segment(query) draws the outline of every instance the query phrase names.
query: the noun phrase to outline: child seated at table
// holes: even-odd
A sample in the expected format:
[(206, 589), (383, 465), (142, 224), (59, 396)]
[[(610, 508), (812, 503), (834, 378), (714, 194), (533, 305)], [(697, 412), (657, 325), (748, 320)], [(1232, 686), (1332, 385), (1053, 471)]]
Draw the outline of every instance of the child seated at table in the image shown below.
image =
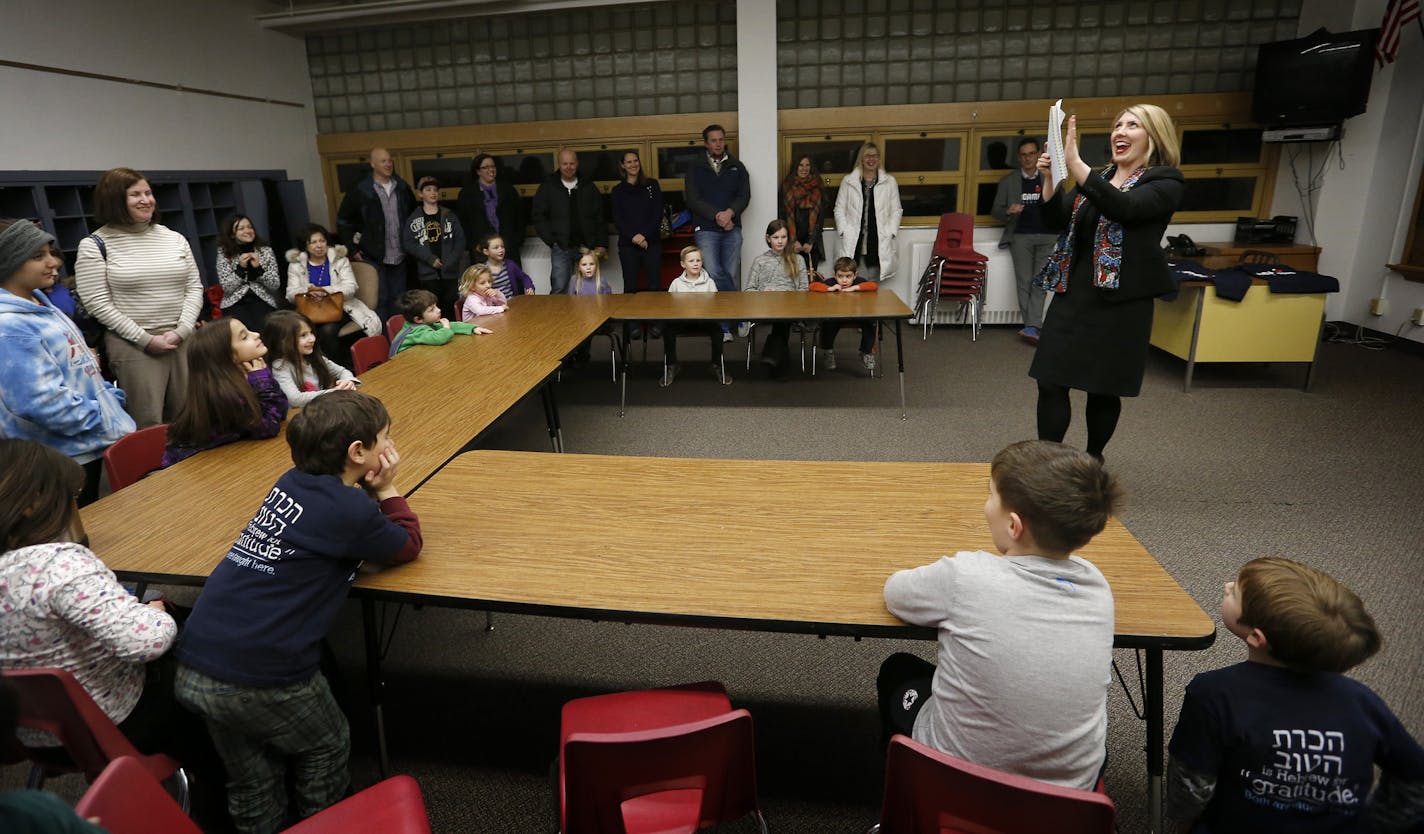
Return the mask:
[(167, 431), (167, 446), (160, 465), (165, 468), (188, 458), (201, 451), (246, 438), (268, 438), (277, 436), (290, 406), (264, 359), (268, 351), (259, 334), (248, 330), (239, 318), (225, 317), (199, 328), (189, 342), (188, 353), (189, 380), (183, 403)]
[(414, 561), (423, 545), (419, 521), (395, 485), (401, 459), (390, 436), (390, 417), (380, 400), (357, 391), (341, 390), (314, 399), (291, 422), (285, 434), (294, 466), (278, 479), (247, 526), (211, 574), (179, 638), (174, 692), (180, 704), (202, 716), (228, 771), (229, 809), (239, 831), (278, 831), (286, 824), (290, 780), (298, 813), (303, 819), (341, 800), (349, 785), (350, 728), (320, 670), (321, 642), (330, 629), (363, 562), (390, 564)]
[[(874, 350), (877, 324), (870, 320), (842, 320), (828, 319), (820, 323), (819, 346), (823, 368), (835, 371), (834, 339), (843, 326), (859, 327), (861, 335), (859, 348), (862, 362), (867, 371), (874, 372), (876, 365)], [(842, 257), (835, 262), (833, 275), (830, 279), (813, 276), (808, 289), (813, 292), (877, 292), (878, 283), (858, 276), (855, 259)]]
[(506, 313), (509, 301), (500, 290), (494, 287), (493, 276), (488, 264), (480, 263), (471, 266), (462, 274), (460, 284), (462, 321), (469, 322), (480, 316)]
[(1121, 495), (1115, 480), (1091, 455), (1058, 443), (1033, 439), (1009, 445), (993, 458), (984, 510), (990, 537), (1001, 556), (984, 551), (959, 552), (922, 567), (899, 571), (888, 578), (884, 592), (887, 609), (909, 624), (938, 627), (938, 665), (909, 654), (894, 654), (882, 665), (877, 682), (881, 712), (887, 731), (909, 735), (928, 746), (982, 765), (1069, 788), (1092, 789), (1106, 760), (1106, 706), (1115, 620), (1112, 592), (1099, 569), (1074, 553), (1103, 530)]
[[(683, 322), (669, 321), (662, 326), (666, 369), (659, 386), (666, 387), (671, 385), (680, 369), (678, 362), (676, 342), (680, 333), (705, 333), (711, 337), (711, 373), (722, 385), (730, 385), (733, 379), (725, 373), (722, 362), (723, 350), (722, 326), (718, 322)], [(680, 257), (683, 272), (669, 284), (668, 293), (717, 293), (716, 285), (703, 269), (703, 254), (697, 246), (688, 246), (681, 250)]]
[[(1419, 831), (1424, 824), (1424, 750), (1373, 690), (1342, 674), (1375, 654), (1382, 647), (1379, 632), (1358, 596), (1325, 572), (1285, 558), (1261, 558), (1248, 562), (1224, 590), (1220, 608), (1224, 627), (1247, 645), (1245, 662), (1196, 675), (1187, 687), (1180, 718), (1169, 745), (1166, 815), (1194, 834), (1232, 832)], [(1382, 776), (1371, 797), (1376, 765)]]
[(391, 343), (389, 356), (393, 357), (414, 345), (445, 345), (456, 335), (477, 335), (490, 334), (491, 330), (465, 322), (452, 322), (444, 318), (434, 292), (422, 289), (406, 290), (397, 300), (397, 307), (406, 321)]

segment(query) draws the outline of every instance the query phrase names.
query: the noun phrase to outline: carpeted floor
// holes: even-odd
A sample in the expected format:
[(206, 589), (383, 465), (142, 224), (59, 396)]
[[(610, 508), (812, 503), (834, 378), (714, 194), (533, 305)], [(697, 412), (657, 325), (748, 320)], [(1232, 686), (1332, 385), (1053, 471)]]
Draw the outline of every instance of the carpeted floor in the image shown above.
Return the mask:
[[(558, 827), (549, 771), (556, 746), (559, 705), (588, 693), (709, 679), (720, 680), (756, 721), (759, 781), (768, 823), (775, 832), (859, 832), (876, 820), (883, 765), (873, 699), (873, 676), (883, 657), (898, 649), (934, 656), (930, 643), (782, 635), (497, 615), (491, 632), (478, 612), (406, 608), (387, 649), (387, 725), (394, 767), (420, 780), (436, 832), (552, 832)], [(1353, 672), (1383, 696), (1416, 735), (1424, 734), (1424, 694), (1416, 679), (1424, 657), (1424, 638), (1409, 630), (1424, 614), (1415, 568), (1424, 549), (1420, 470), (1424, 456), (1424, 357), (1325, 343), (1312, 392), (1299, 391), (1304, 371), (1298, 366), (1200, 366), (1193, 392), (1182, 392), (1183, 362), (1153, 351), (1142, 396), (1125, 402), (1122, 422), (1105, 456), (1129, 491), (1123, 522), (1215, 618), (1222, 586), (1246, 560), (1261, 555), (1288, 555), (1327, 569), (1361, 594), (1387, 638), (1385, 652)], [(606, 362), (566, 375), (558, 390), (567, 451), (609, 454), (794, 459), (987, 461), (1002, 445), (1034, 435), (1034, 386), (1025, 374), (1032, 351), (1007, 328), (987, 328), (974, 343), (963, 328), (941, 328), (927, 341), (905, 339), (909, 415), (900, 420), (891, 342), (886, 379), (865, 379), (849, 337), (841, 339), (841, 370), (777, 383), (743, 371), (744, 341), (727, 346), (735, 385), (723, 389), (702, 373), (686, 373), (669, 390), (656, 387), (657, 364), (639, 365), (629, 384), (630, 411), (620, 420)], [(1110, 692), (1110, 786), (1124, 832), (1145, 832), (1144, 726), (1120, 687)], [(375, 779), (370, 737), (361, 715), (362, 645), (359, 612), (353, 603), (332, 635), (355, 713), (357, 784)], [(1213, 649), (1166, 655), (1167, 725), (1174, 725), (1182, 689), (1193, 673), (1239, 661), (1245, 650), (1221, 630)], [(483, 441), (490, 447), (547, 451), (542, 411), (536, 399), (513, 409)], [(568, 495), (551, 482), (547, 499), (580, 511), (618, 512), (619, 504), (639, 501), (637, 482), (610, 484), (602, 495)], [(763, 494), (750, 482), (744, 499), (803, 512), (805, 496)], [(497, 473), (491, 473), (488, 490), (470, 503), (489, 511), (518, 512), (500, 502)], [(874, 496), (855, 495), (847, 484), (846, 500), (865, 507), (865, 524), (875, 525)], [(710, 547), (737, 548), (736, 519), (728, 518), (726, 539)], [(1118, 650), (1116, 660), (1135, 681), (1134, 653)], [(690, 365), (707, 348), (688, 338), (684, 362)], [(1081, 419), (1067, 441), (1082, 444)]]

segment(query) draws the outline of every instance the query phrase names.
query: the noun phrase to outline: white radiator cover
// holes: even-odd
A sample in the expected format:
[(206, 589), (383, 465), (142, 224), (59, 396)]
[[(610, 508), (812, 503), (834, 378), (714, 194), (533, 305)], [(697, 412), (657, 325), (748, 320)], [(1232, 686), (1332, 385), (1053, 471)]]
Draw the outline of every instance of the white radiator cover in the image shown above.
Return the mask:
[[(1001, 230), (995, 228), (986, 230), (986, 236), (992, 236), (994, 242), (980, 243), (976, 234), (975, 250), (989, 258), (985, 282), (985, 303), (980, 315), (980, 324), (1022, 324), (1023, 320), (1018, 307), (1012, 264), (1008, 251), (997, 249), (997, 239)], [(933, 248), (933, 241), (912, 243), (909, 273), (916, 284), (928, 264)], [(961, 305), (956, 302), (947, 302), (936, 306), (934, 324), (962, 323)]]

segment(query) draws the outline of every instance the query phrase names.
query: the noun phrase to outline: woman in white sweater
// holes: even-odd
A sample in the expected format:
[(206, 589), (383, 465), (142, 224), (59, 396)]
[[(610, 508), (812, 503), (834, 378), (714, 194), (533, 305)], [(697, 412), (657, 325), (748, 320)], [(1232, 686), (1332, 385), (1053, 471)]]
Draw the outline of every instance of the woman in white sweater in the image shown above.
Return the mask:
[[(350, 345), (364, 335), (378, 335), (383, 328), (379, 317), (357, 298), (357, 284), (344, 246), (329, 247), (330, 233), (318, 224), (310, 224), (301, 230), (298, 238), (304, 243), (301, 250), (289, 250), (286, 255), (289, 264), (286, 297), (293, 305), (301, 294), (323, 295), (338, 292), (343, 294), (343, 315), (337, 321), (313, 324), (324, 353), (344, 365), (350, 365)], [(344, 337), (339, 334), (345, 324), (352, 321), (360, 325), (362, 330)]]
[(834, 209), (834, 216), (839, 239), (837, 257), (849, 257), (857, 261), (859, 276), (883, 285), (893, 277), (895, 268), (895, 243), (903, 213), (897, 181), (881, 167), (880, 149), (874, 143), (864, 143), (858, 152), (855, 169), (845, 177), (840, 185)]
[(75, 272), (76, 288), (87, 311), (107, 329), (103, 343), (109, 366), (126, 395), (126, 408), (140, 429), (170, 421), (184, 401), (187, 385), (186, 340), (193, 334), (203, 299), (203, 287), (196, 262), (186, 237), (155, 222), (157, 208), (153, 190), (143, 174), (128, 168), (114, 168), (101, 175), (94, 194), (94, 215), (101, 228), (78, 244)]

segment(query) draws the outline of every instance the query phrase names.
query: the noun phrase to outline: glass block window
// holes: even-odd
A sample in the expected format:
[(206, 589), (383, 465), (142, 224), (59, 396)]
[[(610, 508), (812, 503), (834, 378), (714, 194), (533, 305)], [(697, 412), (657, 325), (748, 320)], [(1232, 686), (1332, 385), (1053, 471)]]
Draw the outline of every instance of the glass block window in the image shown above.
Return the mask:
[(586, 118), (640, 116), (737, 110), (735, 0), (700, 0), (696, 3), (643, 3), (429, 21), (308, 34), (306, 43), (318, 131), (333, 133)]
[(779, 105), (783, 109), (1037, 99), (1134, 96), (1250, 91), (1257, 45), (1296, 37), (1301, 0), (1060, 0), (1048, 5), (998, 0), (896, 0), (884, 4), (856, 0), (777, 0)]

